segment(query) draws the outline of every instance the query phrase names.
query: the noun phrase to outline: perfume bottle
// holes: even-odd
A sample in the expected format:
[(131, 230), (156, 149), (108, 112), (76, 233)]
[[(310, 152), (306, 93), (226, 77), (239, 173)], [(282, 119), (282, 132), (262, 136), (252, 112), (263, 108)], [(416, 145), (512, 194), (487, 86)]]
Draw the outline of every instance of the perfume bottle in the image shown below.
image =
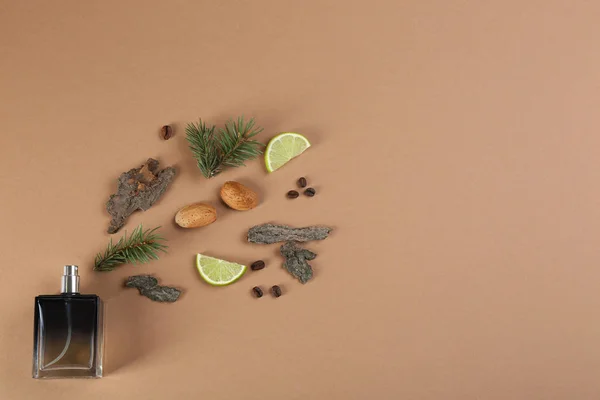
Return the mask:
[(66, 265), (64, 269), (61, 287), (61, 294), (55, 295), (40, 295), (35, 298), (33, 364), (33, 378), (102, 378), (103, 334), (103, 318), (102, 301), (97, 295), (79, 294), (79, 284), (78, 267), (74, 265)]

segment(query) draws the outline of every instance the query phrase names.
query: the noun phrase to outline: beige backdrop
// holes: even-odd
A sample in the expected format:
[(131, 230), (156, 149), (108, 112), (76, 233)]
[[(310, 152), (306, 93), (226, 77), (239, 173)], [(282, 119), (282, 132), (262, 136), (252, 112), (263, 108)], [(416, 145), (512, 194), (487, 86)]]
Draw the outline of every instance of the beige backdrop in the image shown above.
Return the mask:
[[(333, 399), (600, 399), (600, 324), (596, 312), (600, 306), (600, 133), (600, 54), (598, 50), (600, 3), (591, 1), (478, 1), (474, 0), (306, 1), (0, 1), (0, 218), (0, 315), (0, 398), (5, 399)], [(57, 292), (63, 263), (80, 264), (84, 291), (99, 294), (108, 302), (106, 376), (98, 381), (35, 381), (30, 378), (34, 295)], [(178, 168), (177, 180), (153, 209), (132, 217), (126, 227), (160, 225), (171, 246), (169, 254), (150, 264), (102, 274), (91, 271), (94, 255), (106, 245), (108, 216), (103, 207), (120, 172), (141, 164), (149, 156)], [(206, 181), (198, 171), (184, 141), (184, 124), (201, 117), (218, 124), (238, 113), (256, 117), (266, 131), (259, 138), (265, 141), (281, 130), (306, 134), (315, 145), (302, 157), (270, 176), (259, 160)], [(314, 281), (302, 286), (281, 269), (276, 247), (245, 244), (244, 235), (251, 225), (270, 221), (295, 225), (326, 224), (336, 227), (331, 239), (308, 246), (319, 253)], [(197, 251), (245, 263), (265, 258), (268, 268), (226, 288), (208, 287), (199, 277), (192, 262)], [(125, 276), (153, 272), (166, 284), (183, 286), (186, 295), (176, 304), (158, 304), (120, 287)], [(264, 200), (258, 209), (245, 213), (231, 212), (218, 203), (218, 187), (227, 180), (239, 180), (257, 188)], [(171, 221), (177, 208), (196, 200), (217, 204), (220, 220), (208, 228), (191, 231), (178, 230)], [(284, 195), (303, 174), (318, 189), (318, 196), (290, 201)], [(281, 284), (286, 292), (281, 299), (250, 297), (251, 286)], [(158, 129), (165, 123), (175, 124), (176, 136), (166, 143), (158, 138)]]

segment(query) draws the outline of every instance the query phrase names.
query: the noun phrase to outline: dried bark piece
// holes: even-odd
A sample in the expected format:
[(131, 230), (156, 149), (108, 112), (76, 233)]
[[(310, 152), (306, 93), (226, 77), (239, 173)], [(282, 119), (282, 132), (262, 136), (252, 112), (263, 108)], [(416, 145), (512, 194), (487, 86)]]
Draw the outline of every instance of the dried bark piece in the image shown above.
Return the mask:
[(141, 295), (143, 295), (154, 301), (161, 302), (175, 302), (180, 296), (181, 290), (171, 287), (158, 285), (158, 281), (155, 277), (148, 275), (139, 275), (135, 276), (130, 276), (127, 280), (125, 284), (126, 287), (137, 288)]
[(315, 226), (300, 228), (293, 228), (285, 225), (264, 224), (251, 227), (248, 234), (248, 242), (252, 243), (269, 244), (288, 241), (303, 242), (315, 240), (321, 240), (326, 239), (333, 228), (322, 226)]
[(303, 284), (312, 278), (313, 274), (312, 268), (307, 261), (312, 260), (318, 255), (311, 251), (298, 246), (296, 242), (288, 242), (281, 246), (280, 251), (285, 260), (283, 267), (286, 269)]
[(161, 197), (175, 176), (176, 172), (174, 167), (168, 167), (159, 171), (159, 163), (156, 159), (149, 158), (146, 163), (138, 168), (134, 168), (121, 174), (118, 180), (118, 185), (117, 192), (111, 195), (106, 206), (108, 212), (112, 218), (108, 229), (108, 233), (112, 234), (117, 232), (125, 223), (128, 217), (134, 212), (138, 210), (146, 211)]
[[(140, 174), (139, 180), (140, 184), (148, 184), (152, 182), (156, 179), (156, 175), (154, 174), (153, 170), (150, 169), (150, 161), (153, 159), (149, 159), (146, 163), (141, 166), (138, 172), (139, 176)], [(156, 167), (158, 167), (158, 162), (155, 160), (152, 161), (156, 161)]]
[(150, 275), (138, 275), (136, 276), (132, 276), (127, 279), (125, 286), (130, 287), (141, 289), (150, 289), (158, 285), (158, 280), (154, 277)]

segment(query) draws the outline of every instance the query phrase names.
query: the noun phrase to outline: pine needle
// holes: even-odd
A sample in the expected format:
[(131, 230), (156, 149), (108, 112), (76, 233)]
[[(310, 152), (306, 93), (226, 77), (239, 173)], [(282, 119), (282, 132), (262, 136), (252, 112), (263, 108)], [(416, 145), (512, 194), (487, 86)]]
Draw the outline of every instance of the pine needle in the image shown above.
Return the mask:
[(166, 240), (156, 233), (159, 228), (144, 230), (141, 224), (135, 229), (128, 238), (126, 232), (115, 245), (111, 238), (104, 252), (96, 254), (94, 270), (99, 271), (111, 271), (121, 264), (130, 263), (134, 264), (143, 263), (158, 259), (158, 251), (165, 252), (168, 247), (160, 242)]
[(226, 123), (225, 128), (219, 129), (218, 134), (215, 134), (215, 125), (208, 127), (201, 119), (198, 124), (190, 123), (186, 128), (186, 135), (191, 150), (203, 175), (207, 178), (211, 178), (219, 174), (226, 167), (237, 167), (245, 165), (246, 161), (256, 158), (262, 154), (263, 144), (251, 138), (261, 133), (263, 129), (255, 125), (253, 117), (245, 123), (243, 115), (236, 120), (230, 120)]

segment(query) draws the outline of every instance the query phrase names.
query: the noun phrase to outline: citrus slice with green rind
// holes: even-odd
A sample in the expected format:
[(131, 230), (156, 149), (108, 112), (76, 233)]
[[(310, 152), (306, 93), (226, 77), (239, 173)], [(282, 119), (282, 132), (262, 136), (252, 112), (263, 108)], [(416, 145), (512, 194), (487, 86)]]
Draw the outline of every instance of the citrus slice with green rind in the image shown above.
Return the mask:
[(297, 133), (288, 132), (286, 133), (281, 133), (270, 140), (265, 151), (265, 164), (268, 171), (272, 172), (280, 168), (288, 162), (302, 153), (311, 146), (311, 145), (307, 138), (302, 135)]
[(206, 256), (201, 254), (197, 254), (196, 265), (201, 276), (208, 284), (215, 286), (223, 286), (231, 284), (240, 278), (245, 272), (247, 268), (243, 265)]

